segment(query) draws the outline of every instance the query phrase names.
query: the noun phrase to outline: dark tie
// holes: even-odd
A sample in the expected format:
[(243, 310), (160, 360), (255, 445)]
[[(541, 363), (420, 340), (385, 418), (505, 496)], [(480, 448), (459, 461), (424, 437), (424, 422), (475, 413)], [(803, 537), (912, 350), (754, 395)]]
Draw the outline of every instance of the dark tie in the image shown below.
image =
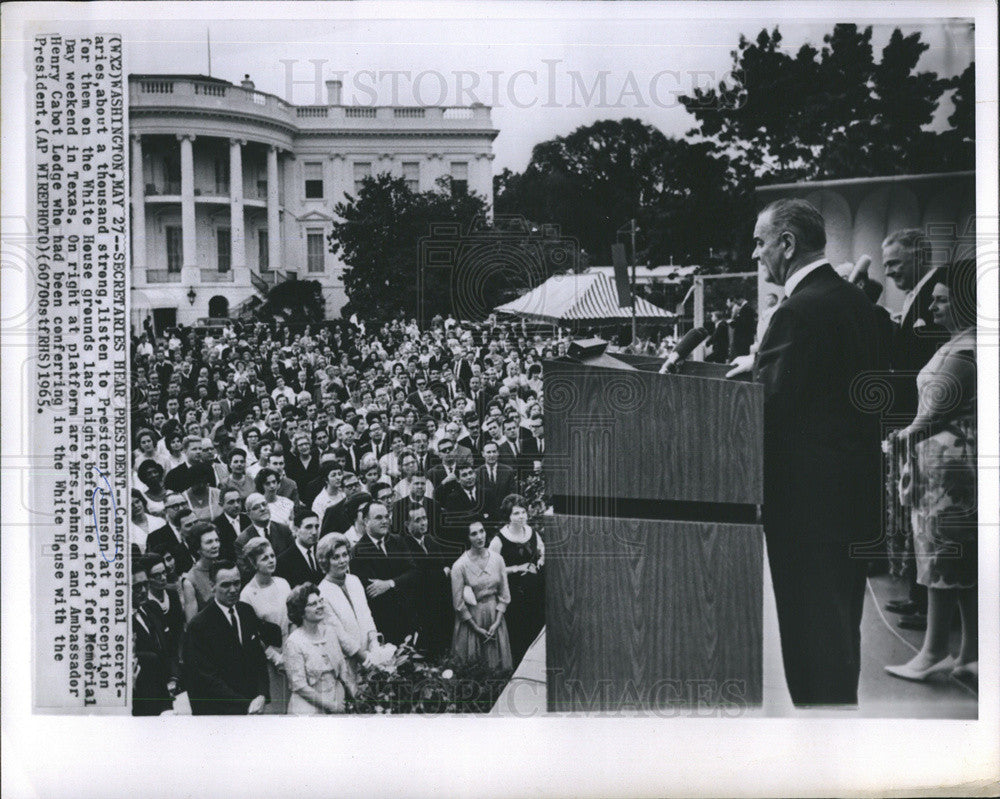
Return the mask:
[(236, 634), (238, 640), (241, 645), (242, 643), (242, 638), (240, 633), (240, 629), (238, 619), (233, 605), (229, 609), (230, 620), (233, 628)]
[(493, 484), (497, 483), (496, 482), (496, 474), (495, 467), (492, 467), (489, 472), (490, 478), (490, 482)]
[(310, 547), (307, 551), (308, 559), (308, 563), (311, 571), (315, 573), (317, 570), (316, 564), (313, 553), (313, 549)]

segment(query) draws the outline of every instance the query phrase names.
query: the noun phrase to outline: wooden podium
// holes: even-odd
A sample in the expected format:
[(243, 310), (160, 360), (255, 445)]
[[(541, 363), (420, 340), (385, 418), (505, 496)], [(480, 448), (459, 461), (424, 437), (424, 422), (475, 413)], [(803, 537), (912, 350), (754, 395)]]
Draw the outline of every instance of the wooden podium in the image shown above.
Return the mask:
[(543, 467), (556, 514), (545, 535), (547, 699), (549, 712), (704, 707), (737, 708), (760, 704), (762, 696), (762, 602), (763, 548), (758, 509), (762, 501), (763, 390), (754, 383), (724, 379), (726, 366), (693, 362), (674, 375), (657, 375), (658, 360), (602, 355), (581, 362), (554, 359), (543, 364), (546, 449)]

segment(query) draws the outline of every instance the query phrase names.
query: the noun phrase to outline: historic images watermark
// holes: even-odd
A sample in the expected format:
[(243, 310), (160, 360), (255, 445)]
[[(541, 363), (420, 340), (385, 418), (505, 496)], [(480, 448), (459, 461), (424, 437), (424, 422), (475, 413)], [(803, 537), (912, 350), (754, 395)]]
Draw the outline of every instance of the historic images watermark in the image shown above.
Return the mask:
[(723, 88), (712, 101), (730, 108), (739, 108), (745, 100), (745, 74), (735, 71), (661, 69), (656, 71), (610, 70), (584, 71), (566, 68), (562, 59), (540, 59), (537, 64), (519, 70), (384, 70), (366, 69), (352, 72), (328, 69), (329, 59), (280, 59), (284, 67), (285, 97), (291, 103), (322, 105), (331, 101), (326, 86), (333, 83), (340, 104), (368, 107), (383, 105), (457, 106), (482, 105), (498, 108), (534, 109), (585, 108), (612, 109), (679, 108), (683, 97), (696, 97), (696, 91)]

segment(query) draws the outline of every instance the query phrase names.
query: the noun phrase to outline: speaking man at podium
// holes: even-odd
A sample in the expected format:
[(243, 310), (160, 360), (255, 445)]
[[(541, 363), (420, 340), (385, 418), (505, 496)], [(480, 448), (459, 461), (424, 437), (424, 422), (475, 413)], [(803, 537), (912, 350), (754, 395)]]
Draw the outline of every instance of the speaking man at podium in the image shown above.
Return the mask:
[(785, 288), (786, 299), (775, 311), (756, 355), (736, 359), (729, 376), (751, 370), (764, 389), (764, 529), (776, 601), (786, 679), (795, 705), (856, 704), (860, 662), (860, 626), (866, 578), (866, 561), (852, 555), (852, 545), (878, 537), (880, 471), (878, 414), (863, 411), (859, 382), (885, 365), (873, 306), (861, 291), (838, 276), (824, 256), (826, 244), (823, 217), (810, 203), (797, 199), (779, 199), (759, 214), (754, 231), (754, 257), (772, 282)]

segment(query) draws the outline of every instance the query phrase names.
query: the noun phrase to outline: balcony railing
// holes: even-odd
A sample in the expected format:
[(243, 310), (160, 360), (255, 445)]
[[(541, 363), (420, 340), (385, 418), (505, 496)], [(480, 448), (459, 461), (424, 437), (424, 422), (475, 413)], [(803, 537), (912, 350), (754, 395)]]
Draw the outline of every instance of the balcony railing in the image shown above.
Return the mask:
[(179, 271), (175, 272), (164, 269), (146, 269), (146, 277), (147, 283), (181, 283), (181, 274)]
[(202, 283), (230, 283), (234, 282), (234, 274), (232, 270), (222, 272), (212, 269), (201, 268), (200, 271), (200, 279)]
[(490, 108), (482, 105), (458, 107), (430, 106), (391, 106), (293, 105), (278, 97), (253, 89), (190, 78), (161, 78), (149, 75), (130, 80), (130, 104), (139, 107), (145, 105), (184, 108), (188, 107), (235, 111), (267, 116), (293, 130), (299, 128), (307, 130), (334, 125), (363, 130), (372, 124), (401, 124), (405, 127), (417, 129), (428, 127), (492, 129)]
[(181, 187), (179, 182), (173, 182), (169, 181), (164, 183), (150, 183), (146, 184), (145, 194), (148, 196), (178, 195), (181, 193)]

